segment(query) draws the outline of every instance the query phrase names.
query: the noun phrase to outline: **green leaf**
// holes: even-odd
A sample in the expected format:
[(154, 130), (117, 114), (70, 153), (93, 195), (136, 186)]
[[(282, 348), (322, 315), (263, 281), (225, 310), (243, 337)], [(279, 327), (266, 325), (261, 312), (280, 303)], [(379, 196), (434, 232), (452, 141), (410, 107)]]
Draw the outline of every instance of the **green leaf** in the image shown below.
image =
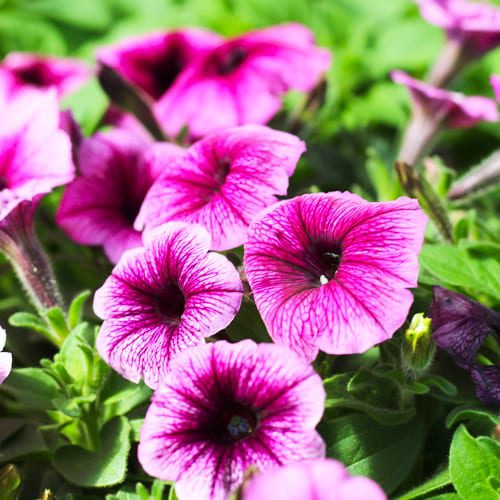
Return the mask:
[(463, 405), (453, 409), (448, 415), (446, 419), (446, 428), (452, 428), (460, 422), (467, 421), (478, 425), (485, 433), (489, 433), (498, 423), (498, 419), (497, 415), (486, 408), (480, 408), (467, 405)]
[(21, 478), (17, 469), (14, 465), (10, 464), (0, 469), (0, 500), (16, 500), (17, 496), (17, 492), (21, 484)]
[(61, 412), (68, 417), (77, 418), (81, 416), (81, 411), (75, 400), (71, 399), (61, 398), (57, 398), (53, 400), (53, 405), (57, 410)]
[(22, 368), (18, 369), (14, 369), (2, 386), (2, 389), (6, 389), (15, 399), (18, 404), (26, 410), (47, 410), (52, 408), (52, 400), (59, 396), (60, 392), (60, 388), (54, 379), (40, 368)]
[(55, 468), (70, 482), (78, 486), (87, 487), (106, 487), (120, 483), (125, 478), (128, 455), (130, 450), (130, 425), (127, 419), (123, 417), (117, 417), (104, 426), (101, 432), (101, 443), (99, 449), (94, 453), (76, 446), (65, 446), (58, 449), (54, 456), (53, 463)]
[(365, 413), (378, 422), (387, 425), (397, 425), (411, 420), (415, 413), (414, 406), (403, 399), (400, 385), (394, 379), (387, 375), (363, 368), (353, 375), (347, 373), (336, 375), (324, 381), (327, 398), (325, 402), (325, 408), (329, 409), (340, 408), (347, 408), (357, 410)]
[(353, 475), (363, 475), (371, 478), (380, 484), (388, 494), (394, 491), (407, 477), (420, 453), (423, 443), (424, 432), (420, 423), (414, 421), (398, 426), (384, 426), (364, 415), (352, 414), (329, 421), (322, 425), (321, 431), (327, 445), (327, 455), (344, 463)]
[(0, 443), (0, 463), (5, 463), (19, 460), (30, 456), (44, 454), (48, 452), (48, 449), (40, 432), (36, 425), (25, 425), (20, 431), (10, 436), (5, 440)]
[(83, 314), (83, 309), (87, 300), (91, 294), (90, 290), (86, 290), (77, 295), (73, 300), (70, 305), (68, 312), (68, 322), (71, 329), (74, 329), (80, 322), (82, 318)]
[(460, 497), (466, 500), (489, 500), (498, 498), (498, 490), (500, 474), (500, 445), (491, 439), (484, 437), (476, 439), (471, 436), (462, 424), (454, 434), (450, 450), (450, 471), (452, 482)]
[(437, 284), (436, 280), (443, 284), (468, 290), (473, 290), (477, 295), (486, 294), (500, 302), (500, 261), (488, 252), (479, 253), (476, 246), (472, 257), (471, 250), (450, 245), (440, 244), (428, 244), (423, 247), (419, 258), (421, 266), (433, 277), (429, 280), (424, 277), (424, 282), (430, 284)]
[(130, 422), (132, 430), (132, 440), (135, 442), (139, 442), (140, 438), (140, 432), (144, 421), (143, 417), (138, 419), (134, 419), (130, 420)]
[(411, 500), (424, 497), (431, 493), (433, 493), (451, 484), (450, 472), (447, 467), (440, 472), (436, 474), (431, 478), (422, 484), (401, 496), (396, 500)]
[(9, 324), (16, 327), (24, 328), (35, 331), (42, 334), (46, 336), (50, 335), (49, 328), (46, 322), (36, 315), (32, 313), (24, 312), (16, 312), (9, 317)]
[(447, 379), (441, 376), (437, 375), (430, 375), (420, 378), (419, 382), (424, 384), (428, 386), (433, 386), (440, 390), (444, 395), (451, 397), (455, 397), (458, 393), (457, 387)]
[(67, 322), (64, 314), (60, 307), (54, 307), (45, 311), (45, 316), (49, 325), (52, 329), (57, 335), (60, 339), (64, 339), (69, 335), (69, 330)]

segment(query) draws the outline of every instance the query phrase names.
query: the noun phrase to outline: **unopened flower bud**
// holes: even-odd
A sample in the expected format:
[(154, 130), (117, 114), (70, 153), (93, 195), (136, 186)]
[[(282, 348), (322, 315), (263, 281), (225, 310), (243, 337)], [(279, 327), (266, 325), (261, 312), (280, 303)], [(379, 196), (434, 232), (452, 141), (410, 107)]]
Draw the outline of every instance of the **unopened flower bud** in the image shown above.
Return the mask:
[(415, 378), (423, 374), (429, 367), (433, 360), (435, 349), (435, 345), (432, 339), (431, 332), (431, 318), (425, 317), (423, 313), (418, 313), (413, 316), (409, 327), (406, 331), (404, 337), (401, 350), (401, 357), (403, 369), (411, 376)]

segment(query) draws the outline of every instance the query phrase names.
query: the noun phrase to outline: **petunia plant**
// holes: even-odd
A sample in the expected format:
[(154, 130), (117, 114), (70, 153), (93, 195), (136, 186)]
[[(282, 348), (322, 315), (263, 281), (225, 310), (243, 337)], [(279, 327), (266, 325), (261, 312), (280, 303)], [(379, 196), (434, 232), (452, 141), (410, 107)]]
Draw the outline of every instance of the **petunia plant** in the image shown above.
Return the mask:
[(498, 498), (500, 470), (500, 369), (499, 76), (499, 7), (465, 0), (392, 0), (388, 2), (258, 2), (90, 1), (8, 2), (0, 4), (0, 500), (362, 500), (486, 500)]

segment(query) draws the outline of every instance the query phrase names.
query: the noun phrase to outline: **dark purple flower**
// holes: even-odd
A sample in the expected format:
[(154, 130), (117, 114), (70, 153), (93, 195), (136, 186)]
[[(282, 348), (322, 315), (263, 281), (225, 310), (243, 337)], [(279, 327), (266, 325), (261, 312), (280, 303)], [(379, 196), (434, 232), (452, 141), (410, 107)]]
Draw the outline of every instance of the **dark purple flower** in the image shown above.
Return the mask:
[(265, 124), (281, 107), (280, 97), (290, 89), (309, 91), (316, 85), (331, 63), (330, 51), (316, 47), (311, 31), (298, 24), (284, 24), (252, 32), (219, 44), (187, 66), (169, 90), (158, 102), (155, 108), (157, 116), (167, 132), (175, 137), (186, 125), (193, 136), (199, 137), (220, 129), (245, 124)]
[(480, 349), (489, 335), (498, 343), (500, 340), (500, 314), (485, 306), (461, 294), (437, 286), (433, 288), (434, 295), (430, 310), (432, 321), (433, 338), (439, 348), (447, 352), (453, 359), (458, 366), (471, 372), (476, 388), (477, 395), (483, 402), (500, 404), (500, 365), (496, 359), (491, 366), (484, 366), (478, 363), (477, 357)]
[(273, 344), (256, 344), (252, 341), (246, 340), (235, 344), (221, 341), (189, 349), (179, 356), (155, 393), (142, 428), (138, 453), (140, 461), (146, 472), (161, 479), (175, 481), (175, 490), (180, 500), (226, 500), (230, 494), (243, 480), (246, 469), (251, 465), (263, 470), (298, 461), (324, 457), (325, 445), (315, 429), (323, 413), (325, 394), (321, 380), (308, 363), (287, 349)]
[(125, 252), (109, 277), (95, 295), (94, 310), (104, 322), (97, 338), (97, 348), (104, 360), (125, 378), (137, 383), (142, 378), (150, 387), (155, 388), (167, 373), (172, 360), (188, 347), (203, 343), (204, 339), (215, 334), (228, 326), (238, 311), (242, 298), (242, 285), (238, 272), (225, 256), (208, 251), (210, 244), (210, 236), (202, 227), (173, 221), (157, 228), (145, 236), (145, 246)]

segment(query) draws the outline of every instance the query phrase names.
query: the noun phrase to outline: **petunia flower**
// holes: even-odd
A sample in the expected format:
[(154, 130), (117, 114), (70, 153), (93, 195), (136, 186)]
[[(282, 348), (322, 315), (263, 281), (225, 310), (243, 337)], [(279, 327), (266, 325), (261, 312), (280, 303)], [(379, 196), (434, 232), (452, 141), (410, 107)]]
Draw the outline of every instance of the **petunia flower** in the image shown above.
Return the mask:
[(500, 365), (497, 352), (492, 364), (485, 366), (478, 362), (478, 355), (487, 338), (491, 336), (494, 342), (500, 342), (500, 313), (493, 310), (461, 294), (436, 286), (433, 290), (433, 299), (430, 310), (432, 321), (433, 338), (438, 347), (448, 353), (458, 366), (471, 372), (472, 377), (476, 387), (476, 393), (479, 399), (488, 404), (495, 404), (500, 405)]
[(111, 67), (121, 75), (144, 91), (156, 100), (163, 96), (176, 80), (183, 69), (208, 50), (221, 43), (222, 39), (214, 33), (201, 29), (187, 29), (177, 31), (156, 33), (128, 38), (115, 45), (108, 46), (100, 49), (97, 54), (98, 61)]
[(136, 222), (136, 229), (155, 227), (167, 221), (176, 220), (199, 224), (206, 228), (212, 237), (212, 249), (225, 250), (239, 246), (244, 242), (247, 227), (258, 212), (277, 201), (276, 195), (285, 195), (288, 187), (288, 179), (293, 173), (299, 158), (305, 149), (304, 143), (294, 136), (262, 126), (242, 126), (215, 133), (194, 144), (184, 156), (172, 159), (163, 145), (158, 145), (151, 155), (151, 160), (164, 170), (164, 174), (156, 181), (147, 195)]
[(427, 218), (414, 199), (403, 197), (391, 202), (372, 203), (350, 193), (333, 192), (303, 195), (274, 205), (260, 215), (250, 227), (245, 245), (244, 267), (258, 309), (273, 340), (277, 343), (286, 345), (310, 360), (315, 358), (319, 349), (331, 354), (345, 354), (360, 353), (381, 342), (390, 338), (406, 319), (413, 297), (408, 289), (417, 285), (418, 263), (417, 256), (422, 244)]
[(470, 62), (500, 45), (500, 8), (485, 2), (471, 2), (464, 0), (415, 0), (420, 8), (421, 14), (428, 22), (444, 29), (448, 38), (442, 52), (431, 70), (428, 81), (435, 86), (446, 86), (457, 73)]
[(471, 127), (481, 121), (495, 122), (500, 120), (495, 100), (480, 96), (466, 96), (462, 94), (441, 89), (414, 79), (402, 71), (393, 71), (391, 75), (394, 82), (406, 86), (411, 96), (413, 107), (413, 114), (412, 119), (406, 130), (401, 150), (398, 158), (411, 165), (415, 164), (430, 146), (441, 130), (447, 128), (462, 128)]
[(12, 356), (10, 353), (2, 352), (5, 346), (6, 338), (6, 333), (4, 329), (0, 326), (0, 385), (5, 380), (10, 373), (12, 366)]
[(290, 89), (309, 91), (316, 85), (331, 63), (330, 51), (315, 46), (312, 33), (303, 25), (289, 23), (248, 33), (220, 44), (186, 67), (167, 93), (156, 104), (156, 114), (168, 133), (175, 137), (186, 125), (193, 136), (199, 137), (220, 129), (243, 124), (264, 124), (281, 108), (280, 96)]
[(20, 94), (11, 100), (2, 110), (2, 119), (0, 123), (0, 250), (8, 256), (35, 304), (39, 308), (53, 307), (59, 300), (49, 263), (35, 236), (33, 225), (33, 218), (36, 206), (40, 199), (54, 188), (71, 181), (74, 175), (74, 168), (71, 158), (71, 146), (69, 138), (59, 127), (60, 118), (57, 99), (54, 91), (48, 92), (29, 92)]
[(90, 71), (84, 63), (76, 59), (60, 58), (51, 57), (28, 53), (10, 53), (0, 64), (0, 92), (11, 96), (28, 88), (43, 90), (54, 88), (59, 96), (62, 97), (74, 91), (90, 77)]
[(302, 460), (324, 457), (325, 445), (315, 429), (322, 415), (325, 395), (321, 380), (309, 364), (285, 348), (271, 344), (255, 344), (251, 339), (235, 344), (221, 341), (189, 349), (179, 356), (153, 396), (141, 432), (138, 453), (139, 461), (147, 473), (164, 480), (175, 481), (175, 491), (180, 500), (225, 500), (242, 481), (247, 467), (253, 466), (263, 470)]
[(171, 361), (186, 348), (203, 343), (204, 339), (227, 327), (238, 311), (242, 298), (242, 284), (236, 269), (224, 256), (208, 252), (211, 242), (208, 234), (202, 227), (183, 223), (168, 223), (149, 233), (145, 238), (145, 247), (130, 250), (123, 255), (111, 275), (96, 293), (94, 303), (94, 311), (104, 322), (97, 339), (97, 348), (104, 360), (125, 378), (137, 383), (142, 378), (150, 387), (155, 388), (168, 371)]
[[(57, 222), (73, 240), (81, 244), (94, 245), (102, 245), (107, 256), (115, 264), (125, 251), (142, 245), (141, 233), (134, 229), (134, 222), (147, 192), (160, 173), (160, 169), (168, 166), (145, 161), (150, 142), (141, 137), (122, 130), (114, 130), (106, 133), (99, 133), (92, 137), (84, 140), (79, 149), (78, 162), (80, 176), (67, 187), (61, 202), (56, 218)], [(184, 149), (171, 144), (164, 144), (162, 149), (166, 155), (180, 155)]]
[(258, 474), (243, 488), (242, 500), (383, 500), (387, 498), (380, 486), (370, 479), (360, 476), (351, 476), (343, 464), (333, 459), (316, 459), (287, 465), (283, 467)]

